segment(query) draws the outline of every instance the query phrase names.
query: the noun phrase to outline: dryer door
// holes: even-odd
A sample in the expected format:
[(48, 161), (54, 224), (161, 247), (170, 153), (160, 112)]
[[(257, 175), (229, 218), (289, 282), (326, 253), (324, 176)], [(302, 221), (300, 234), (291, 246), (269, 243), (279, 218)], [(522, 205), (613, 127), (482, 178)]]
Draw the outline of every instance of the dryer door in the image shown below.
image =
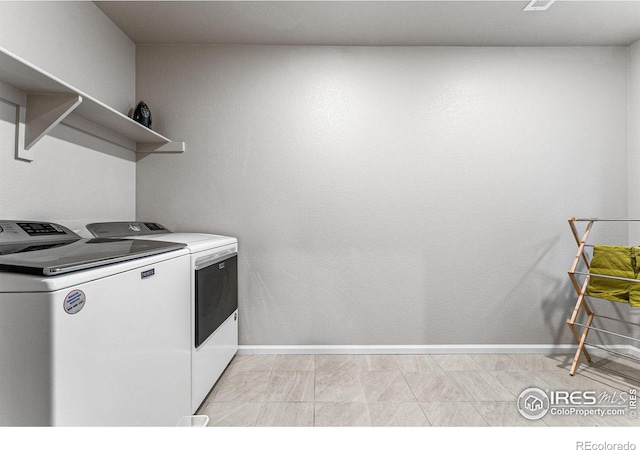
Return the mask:
[(216, 258), (196, 262), (195, 285), (195, 347), (198, 348), (238, 307), (238, 288), (237, 253)]

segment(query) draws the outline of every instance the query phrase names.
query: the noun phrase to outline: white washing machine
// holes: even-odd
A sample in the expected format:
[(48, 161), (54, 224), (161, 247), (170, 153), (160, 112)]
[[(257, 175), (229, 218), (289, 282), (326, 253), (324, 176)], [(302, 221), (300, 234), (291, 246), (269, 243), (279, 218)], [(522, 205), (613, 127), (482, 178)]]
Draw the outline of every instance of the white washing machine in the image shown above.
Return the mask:
[(190, 257), (185, 245), (161, 241), (84, 239), (60, 225), (41, 222), (0, 221), (0, 426), (174, 426), (183, 416), (191, 414), (190, 391), (190, 309), (182, 293), (191, 286), (188, 272)]
[(195, 412), (238, 350), (238, 283), (237, 260), (238, 245), (236, 238), (211, 234), (191, 233), (173, 233), (160, 224), (145, 222), (106, 222), (90, 224), (86, 226), (93, 236), (100, 238), (138, 238), (146, 240), (159, 240), (185, 244), (191, 255), (188, 273), (190, 278), (189, 297), (191, 305), (191, 411)]

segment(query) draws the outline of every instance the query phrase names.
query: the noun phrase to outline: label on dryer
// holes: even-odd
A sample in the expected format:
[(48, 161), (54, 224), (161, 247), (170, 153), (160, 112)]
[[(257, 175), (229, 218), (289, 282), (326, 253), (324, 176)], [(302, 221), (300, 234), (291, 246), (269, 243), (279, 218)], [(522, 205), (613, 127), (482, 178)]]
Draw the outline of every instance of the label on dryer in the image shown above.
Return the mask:
[(86, 297), (84, 292), (78, 289), (72, 291), (65, 297), (63, 306), (66, 313), (71, 314), (75, 314), (79, 312), (84, 306), (86, 301)]

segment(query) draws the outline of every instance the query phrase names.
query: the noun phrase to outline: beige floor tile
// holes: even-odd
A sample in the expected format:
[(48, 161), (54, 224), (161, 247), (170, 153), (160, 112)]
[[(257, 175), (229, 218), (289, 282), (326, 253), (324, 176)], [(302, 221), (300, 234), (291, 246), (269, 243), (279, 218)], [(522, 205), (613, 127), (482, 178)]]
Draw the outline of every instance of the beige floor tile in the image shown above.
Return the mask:
[(230, 374), (225, 379), (217, 392), (212, 399), (212, 402), (218, 403), (223, 402), (263, 402), (265, 392), (270, 376), (270, 372), (238, 372)]
[(315, 372), (315, 402), (364, 402), (364, 396), (357, 372)]
[(367, 402), (381, 402), (394, 401), (398, 402), (417, 401), (408, 385), (402, 373), (398, 372), (359, 372), (359, 379)]
[[(598, 416), (594, 417), (597, 426), (604, 427), (640, 427), (640, 419), (637, 415), (633, 418), (629, 416), (629, 411), (627, 410), (624, 415), (616, 416)], [(636, 411), (637, 414), (637, 408)]]
[(267, 402), (314, 402), (314, 394), (315, 374), (312, 372), (277, 372), (273, 371), (267, 385), (264, 401)]
[(502, 385), (486, 371), (448, 371), (449, 376), (456, 382), (458, 386), (463, 392), (468, 400), (473, 401), (502, 401), (515, 400), (516, 398), (507, 388)]
[(227, 369), (230, 372), (247, 372), (251, 371), (264, 372), (268, 372), (272, 370), (277, 355), (236, 355), (232, 360)]
[(421, 408), (417, 402), (397, 402), (367, 402), (373, 427), (385, 427), (389, 426), (408, 427), (419, 427), (430, 426)]
[(543, 370), (560, 370), (565, 369), (568, 371), (571, 365), (573, 359), (573, 355), (563, 354), (553, 354), (549, 355), (537, 354), (528, 354), (510, 354), (511, 358), (513, 359), (526, 370), (536, 371)]
[(595, 390), (595, 391), (611, 389), (601, 383), (592, 376), (577, 374), (573, 376), (570, 375), (568, 370), (564, 370), (550, 370), (534, 371), (532, 374), (541, 379), (554, 390)]
[(199, 414), (207, 415), (210, 419), (208, 426), (215, 427), (247, 427), (255, 425), (262, 405), (261, 403), (248, 403), (242, 402), (240, 403), (209, 403), (203, 406)]
[(398, 371), (400, 370), (395, 361), (394, 355), (353, 355), (359, 371), (373, 371), (377, 372), (388, 371)]
[(640, 389), (640, 369), (624, 357), (594, 357), (593, 364), (581, 364), (575, 377), (568, 374), (573, 355), (501, 354), (497, 355), (236, 355), (196, 413), (210, 416), (210, 426), (407, 426), (490, 426), (640, 427), (640, 419), (624, 416), (608, 416), (552, 415), (550, 411), (542, 420), (530, 421), (518, 414), (515, 400), (525, 388), (535, 387), (545, 390), (593, 390), (598, 394), (628, 394), (630, 388)]
[(621, 371), (616, 375), (618, 380), (628, 386), (633, 387), (640, 390), (640, 370), (625, 370)]
[(529, 420), (525, 418), (518, 412), (516, 403), (515, 401), (499, 402), (489, 402), (472, 402), (472, 404), (488, 424), (495, 427), (546, 427), (547, 425), (541, 420)]
[(419, 371), (434, 372), (443, 371), (442, 369), (431, 355), (394, 355), (394, 358), (401, 371), (406, 372), (414, 372)]
[(626, 358), (612, 354), (610, 355), (592, 355), (592, 362), (590, 363), (582, 356), (577, 367), (576, 376), (581, 375), (599, 382), (614, 388), (640, 388), (640, 363)]
[(550, 389), (549, 385), (541, 379), (536, 376), (533, 372), (527, 370), (515, 371), (493, 371), (487, 372), (513, 395), (517, 398), (525, 389), (533, 387), (539, 388), (543, 390)]
[(585, 367), (585, 368), (578, 370), (575, 376), (581, 376), (592, 380), (598, 382), (611, 388), (627, 390), (633, 388), (640, 389), (640, 370), (611, 370), (607, 367)]
[(427, 372), (402, 372), (405, 378), (417, 400), (421, 402), (438, 401), (466, 401), (467, 399), (463, 392), (459, 388), (456, 383), (447, 373)]
[(264, 403), (260, 411), (257, 421), (257, 426), (285, 427), (310, 427), (314, 426), (314, 403)]
[(505, 371), (510, 370), (521, 370), (525, 369), (507, 354), (480, 354), (478, 355), (471, 355), (472, 359), (482, 366), (483, 369), (490, 371), (494, 371), (501, 370)]
[(315, 371), (315, 359), (314, 355), (277, 355), (275, 361), (274, 365), (272, 370), (281, 372), (288, 371), (294, 371), (298, 372), (303, 371)]
[(367, 404), (364, 402), (350, 402), (328, 403), (321, 403), (315, 402), (315, 426), (322, 427), (357, 427), (372, 426)]
[(442, 369), (446, 371), (457, 370), (482, 370), (482, 366), (471, 358), (469, 355), (433, 355), (434, 359)]
[(223, 383), (226, 378), (229, 374), (230, 372), (225, 370), (222, 375), (221, 375), (203, 401), (203, 405), (212, 401), (214, 396), (216, 395)]
[(574, 414), (570, 415), (554, 415), (549, 412), (541, 419), (546, 425), (553, 427), (593, 427), (598, 426), (598, 422), (596, 418), (592, 416), (587, 416), (587, 417)]
[(590, 364), (582, 357), (580, 361), (585, 363), (584, 366), (594, 368), (603, 368), (611, 371), (615, 371), (640, 370), (640, 363), (629, 358), (618, 356), (614, 354), (603, 356), (592, 356), (592, 361)]
[(421, 402), (420, 405), (432, 426), (463, 426), (468, 427), (487, 426), (487, 423), (470, 402)]
[(341, 372), (358, 371), (357, 366), (353, 355), (316, 355), (315, 364), (316, 372), (322, 371), (323, 372)]

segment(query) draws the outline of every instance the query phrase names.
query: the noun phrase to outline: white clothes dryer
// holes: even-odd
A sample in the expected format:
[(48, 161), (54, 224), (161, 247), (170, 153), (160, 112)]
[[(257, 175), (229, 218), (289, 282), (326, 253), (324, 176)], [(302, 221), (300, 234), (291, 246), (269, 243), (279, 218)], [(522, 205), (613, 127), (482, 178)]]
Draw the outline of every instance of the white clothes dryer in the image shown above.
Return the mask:
[(89, 224), (87, 228), (92, 235), (101, 238), (137, 238), (147, 240), (159, 240), (185, 244), (191, 255), (189, 270), (190, 286), (188, 290), (191, 307), (191, 411), (195, 413), (238, 350), (238, 272), (237, 263), (238, 245), (237, 238), (212, 234), (192, 233), (174, 233), (158, 223), (142, 222), (105, 222)]
[(183, 293), (191, 285), (188, 273), (190, 258), (185, 245), (161, 241), (84, 239), (62, 226), (46, 222), (0, 221), (0, 426), (173, 426), (183, 417), (191, 414), (190, 393), (190, 310)]

